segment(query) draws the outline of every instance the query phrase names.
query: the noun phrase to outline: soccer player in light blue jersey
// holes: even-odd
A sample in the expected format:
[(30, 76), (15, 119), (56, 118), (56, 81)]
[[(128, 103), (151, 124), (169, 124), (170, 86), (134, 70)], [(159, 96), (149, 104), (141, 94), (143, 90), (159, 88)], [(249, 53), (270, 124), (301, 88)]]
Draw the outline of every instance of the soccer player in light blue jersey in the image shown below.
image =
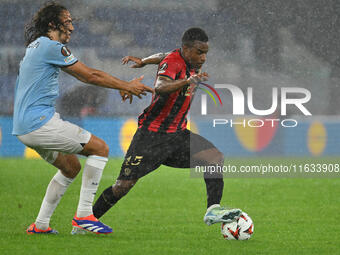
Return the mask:
[(78, 60), (65, 45), (69, 42), (72, 33), (74, 29), (70, 12), (63, 6), (56, 3), (49, 3), (43, 7), (36, 13), (31, 22), (26, 28), (26, 54), (21, 62), (16, 84), (13, 123), (13, 133), (21, 142), (37, 151), (43, 159), (59, 169), (48, 185), (40, 210), (35, 222), (31, 224), (27, 230), (27, 234), (54, 234), (59, 233), (49, 226), (50, 219), (61, 198), (80, 170), (81, 166), (76, 154), (87, 156), (83, 172), (79, 203), (76, 213), (72, 221), (73, 228), (72, 233), (80, 233), (85, 230), (99, 234), (107, 234), (112, 232), (111, 228), (97, 220), (93, 215), (92, 204), (105, 166), (108, 160), (109, 148), (104, 141), (78, 126), (61, 119), (59, 114), (55, 112), (55, 102), (59, 94), (58, 76), (61, 69), (83, 82), (103, 87), (119, 90), (123, 100), (129, 97), (131, 101), (133, 95), (140, 97), (153, 90), (141, 83), (142, 77), (126, 82), (112, 76), (102, 71), (90, 68)]

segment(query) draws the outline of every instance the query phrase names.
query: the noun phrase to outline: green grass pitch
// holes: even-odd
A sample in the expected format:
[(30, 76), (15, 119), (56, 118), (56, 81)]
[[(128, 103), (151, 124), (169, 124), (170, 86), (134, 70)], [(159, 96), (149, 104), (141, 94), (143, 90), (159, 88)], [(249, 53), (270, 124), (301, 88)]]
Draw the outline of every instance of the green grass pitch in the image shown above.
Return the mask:
[[(204, 224), (202, 219), (205, 212), (206, 200), (204, 180), (190, 177), (189, 170), (163, 167), (141, 179), (127, 196), (123, 199), (102, 218), (103, 222), (113, 227), (115, 233), (105, 236), (91, 234), (80, 236), (70, 236), (71, 222), (77, 206), (81, 181), (80, 174), (65, 194), (51, 220), (51, 226), (61, 233), (56, 236), (27, 236), (25, 230), (37, 215), (48, 182), (55, 172), (54, 168), (41, 160), (9, 159), (0, 159), (0, 194), (1, 198), (0, 239), (0, 254), (145, 254), (340, 254), (340, 178), (332, 179), (312, 179), (250, 178), (226, 179), (222, 204), (241, 208), (251, 216), (255, 225), (254, 237), (247, 241), (225, 241), (220, 233), (220, 223), (209, 227)], [(112, 184), (118, 174), (122, 160), (118, 159), (111, 159), (105, 169), (97, 196), (107, 187)], [(235, 160), (235, 165), (245, 161), (249, 164), (258, 159)], [(291, 159), (273, 159), (272, 162), (289, 163)], [(330, 162), (339, 162), (339, 159), (332, 158)]]

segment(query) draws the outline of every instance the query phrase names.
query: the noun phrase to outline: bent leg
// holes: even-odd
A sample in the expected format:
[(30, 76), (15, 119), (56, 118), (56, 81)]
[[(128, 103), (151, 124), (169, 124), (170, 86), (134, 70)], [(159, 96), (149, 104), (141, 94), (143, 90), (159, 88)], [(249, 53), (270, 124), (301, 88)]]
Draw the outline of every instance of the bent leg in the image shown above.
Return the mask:
[[(224, 157), (222, 153), (209, 141), (203, 137), (194, 133), (190, 131), (185, 131), (177, 137), (178, 141), (177, 142), (180, 146), (173, 152), (163, 164), (173, 167), (180, 168), (195, 168), (195, 166), (220, 166), (222, 170), (224, 162)], [(215, 172), (211, 173), (204, 173), (204, 179), (206, 184), (207, 194), (207, 205), (208, 209), (211, 205), (219, 204), (222, 197), (224, 184), (223, 181), (223, 176), (221, 172)]]
[[(78, 126), (66, 121), (61, 120), (57, 112), (48, 123), (37, 130), (25, 135), (17, 137), (25, 144), (33, 148), (47, 161), (57, 167), (60, 171), (51, 182), (48, 188), (45, 196), (49, 203), (43, 203), (41, 210), (47, 210), (50, 212), (41, 215), (52, 214), (62, 195), (73, 178), (77, 175), (81, 168), (81, 166), (75, 154), (80, 154), (88, 156), (83, 173), (83, 180), (80, 198), (79, 210), (84, 217), (92, 214), (92, 203), (104, 168), (107, 161), (108, 151), (108, 146), (99, 138), (93, 136), (87, 131)], [(51, 198), (59, 197), (58, 200)]]
[[(220, 202), (222, 197), (224, 184), (223, 179), (223, 172), (222, 172), (224, 160), (223, 154), (215, 148), (209, 148), (211, 149), (204, 150), (193, 155), (194, 160), (201, 162), (203, 162), (205, 166), (214, 166), (214, 172), (205, 172), (204, 179), (206, 184), (207, 194), (207, 211), (203, 219), (206, 224), (209, 225), (216, 223), (223, 222), (230, 222), (234, 221), (240, 217), (242, 211), (239, 209), (231, 209), (220, 206)], [(219, 168), (222, 171), (218, 171)]]
[[(45, 230), (49, 227), (50, 218), (68, 187), (73, 181), (75, 176), (77, 175), (81, 167), (78, 158), (74, 155), (67, 155), (59, 153), (54, 163), (51, 163), (56, 167), (60, 169), (54, 176), (51, 180), (47, 188), (40, 210), (35, 222), (38, 229)], [(54, 152), (49, 152), (49, 154), (56, 153)], [(43, 154), (42, 157), (47, 156)]]
[(76, 216), (81, 218), (89, 216), (93, 214), (92, 207), (93, 201), (97, 191), (102, 175), (103, 171), (108, 160), (109, 149), (106, 143), (101, 139), (91, 134), (90, 140), (84, 146), (83, 150), (79, 153), (88, 157), (85, 164), (82, 177), (82, 183), (80, 193), (79, 203), (78, 204)]
[(155, 134), (138, 130), (135, 134), (124, 159), (118, 179), (114, 185), (107, 188), (101, 195), (95, 203), (93, 210), (95, 217), (99, 218), (103, 215), (124, 196), (126, 195), (140, 178), (158, 168), (166, 158), (167, 154), (163, 152), (166, 151), (166, 146), (168, 142), (169, 138), (159, 134)]

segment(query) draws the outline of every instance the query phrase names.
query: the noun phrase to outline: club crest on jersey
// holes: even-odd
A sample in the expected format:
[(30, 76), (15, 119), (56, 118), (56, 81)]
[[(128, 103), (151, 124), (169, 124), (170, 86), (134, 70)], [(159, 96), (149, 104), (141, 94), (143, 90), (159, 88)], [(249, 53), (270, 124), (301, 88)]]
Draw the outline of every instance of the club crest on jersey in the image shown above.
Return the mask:
[(64, 45), (61, 49), (61, 54), (66, 57), (70, 56), (71, 55), (71, 51), (65, 46)]
[(163, 63), (159, 69), (158, 73), (160, 74), (165, 72), (168, 67), (167, 63)]

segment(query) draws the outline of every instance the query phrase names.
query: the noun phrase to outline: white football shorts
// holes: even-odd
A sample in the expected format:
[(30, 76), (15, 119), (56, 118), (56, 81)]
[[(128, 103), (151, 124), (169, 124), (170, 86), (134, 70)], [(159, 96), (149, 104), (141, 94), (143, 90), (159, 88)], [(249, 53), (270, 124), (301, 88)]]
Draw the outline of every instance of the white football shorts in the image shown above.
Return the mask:
[(62, 120), (59, 114), (55, 113), (53, 117), (44, 125), (38, 129), (31, 132), (25, 135), (17, 136), (20, 141), (27, 146), (32, 148), (38, 152), (43, 159), (52, 164), (54, 163), (57, 157), (59, 152), (70, 154), (77, 154), (83, 150), (83, 146), (89, 142), (91, 135), (91, 133), (80, 127), (67, 121)]

